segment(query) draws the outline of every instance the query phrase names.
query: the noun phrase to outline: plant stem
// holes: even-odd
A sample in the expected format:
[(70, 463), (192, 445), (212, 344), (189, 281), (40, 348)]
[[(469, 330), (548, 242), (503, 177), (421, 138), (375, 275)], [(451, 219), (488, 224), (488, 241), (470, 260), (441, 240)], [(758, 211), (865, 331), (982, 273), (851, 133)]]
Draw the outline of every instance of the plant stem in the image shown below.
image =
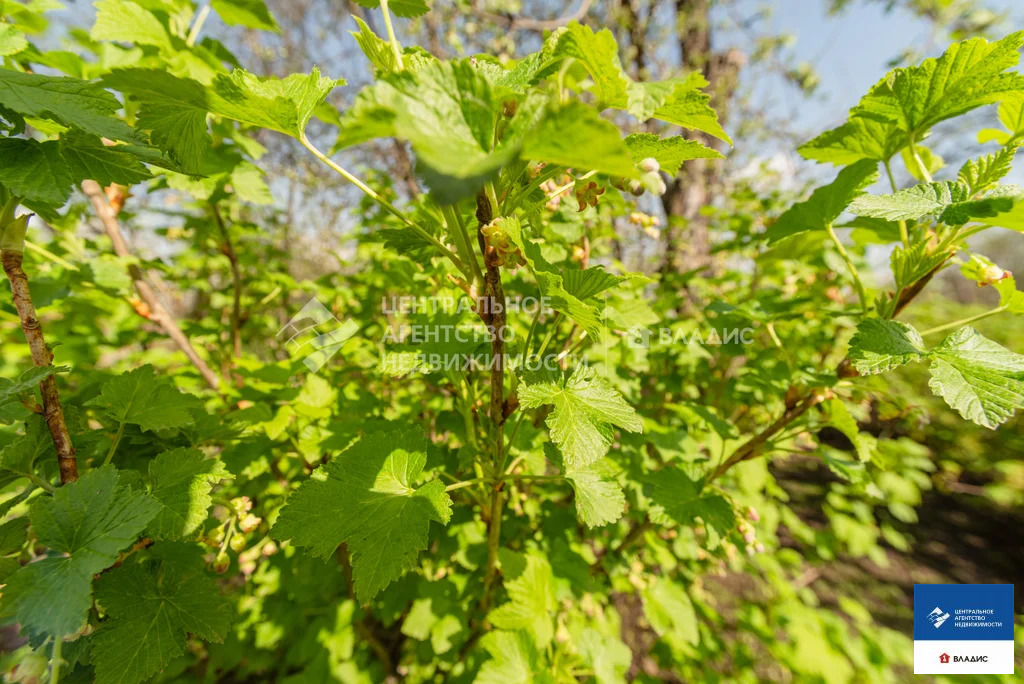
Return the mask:
[(541, 345), (536, 355), (540, 359), (553, 337), (553, 336), (557, 330), (557, 325), (561, 317), (561, 312), (557, 312), (555, 317), (552, 322), (552, 328), (546, 336)]
[(27, 240), (24, 243), (25, 248), (70, 271), (79, 271), (79, 267), (46, 249), (41, 246)]
[(847, 251), (837, 236), (831, 223), (827, 223), (826, 227), (829, 234), (836, 247), (847, 266), (854, 281), (855, 287), (863, 310), (866, 311), (868, 307), (866, 293), (858, 272)]
[(971, 323), (997, 314), (1007, 310), (1009, 305), (1002, 305), (985, 312), (938, 326), (922, 331), (920, 335), (927, 335), (970, 324)]
[(54, 642), (52, 647), (51, 664), (51, 672), (49, 684), (58, 684), (59, 680), (62, 661), (62, 639), (59, 635), (54, 638)]
[[(477, 237), (486, 270), (484, 282), (484, 293), (487, 305), (482, 317), (490, 329), (491, 345), (491, 389), (489, 413), (493, 451), (492, 472), (501, 473), (504, 467), (504, 425), (505, 415), (504, 388), (504, 343), (506, 319), (505, 299), (500, 272), (500, 266), (493, 253), (489, 256), (482, 229), (493, 220), (493, 211), (497, 208), (496, 199), (497, 195), (493, 184), (488, 184), (486, 191), (477, 195), (477, 207), (476, 216), (478, 224)], [(488, 553), (484, 576), (483, 591), (480, 603), (480, 612), (486, 614), (495, 577), (503, 510), (502, 482), (495, 480), (492, 486), (490, 509), (488, 520)]]
[(460, 481), (446, 487), (445, 492), (454, 491), (466, 487), (491, 481), (491, 479), (486, 477), (478, 477), (467, 480)]
[(106, 465), (110, 463), (117, 449), (125, 431), (126, 423), (120, 423), (117, 431), (102, 465)]
[(389, 10), (389, 6), (388, 0), (380, 0), (380, 5), (389, 41), (391, 45), (396, 61), (399, 70), (403, 70), (404, 66), (401, 46), (395, 34)]
[(210, 4), (205, 4), (199, 11), (186, 39), (186, 45), (189, 47), (193, 47), (200, 33), (211, 10)]
[(418, 224), (407, 217), (404, 212), (398, 209), (358, 178), (336, 163), (309, 142), (304, 133), (299, 139), (300, 143), (317, 158), (326, 165), (362, 191), (386, 210), (400, 220), (408, 227), (439, 249), (467, 278), (472, 278), (471, 273), (458, 257), (448, 247)]
[(455, 205), (441, 205), (442, 214), (451, 234), (456, 237), (457, 248), (463, 260), (469, 264), (472, 270), (472, 281), (474, 285), (482, 283), (484, 279), (478, 262), (473, 252), (472, 243), (464, 222)]
[(233, 304), (231, 317), (232, 335), (232, 351), (235, 358), (241, 356), (241, 338), (240, 334), (241, 322), (241, 303), (242, 280), (239, 261), (231, 240), (230, 234), (215, 203), (210, 205), (212, 213), (222, 238), (222, 250), (229, 261), (232, 273), (233, 291)]
[(549, 200), (553, 199), (565, 191), (575, 186), (576, 182), (578, 181), (587, 179), (595, 175), (596, 171), (589, 171), (566, 184), (561, 186), (550, 192), (547, 196)]
[[(47, 344), (34, 306), (27, 276), (22, 267), (23, 253), (19, 250), (7, 248), (0, 251), (0, 262), (10, 282), (14, 304), (19, 316), (22, 329), (29, 347), (34, 365), (44, 367), (52, 366), (53, 355)], [(54, 375), (50, 375), (39, 382), (43, 405), (43, 415), (56, 450), (62, 485), (78, 480), (77, 463), (73, 444), (67, 427)], [(5, 229), (4, 241), (6, 246), (10, 246), (8, 233), (13, 229), (10, 224)]]
[(918, 170), (925, 181), (929, 183), (933, 182), (933, 179), (917, 150), (915, 136), (913, 133), (908, 133), (908, 138), (912, 156), (918, 168)]
[(722, 475), (738, 463), (755, 457), (766, 442), (803, 414), (813, 406), (822, 401), (823, 397), (817, 392), (812, 391), (804, 399), (793, 406), (785, 410), (781, 416), (765, 429), (739, 447), (709, 475), (706, 483), (710, 483)]
[[(899, 224), (901, 240), (905, 247), (909, 247), (910, 242), (908, 233), (906, 220), (899, 220)], [(884, 165), (893, 193), (897, 192), (897, 187), (891, 167), (890, 160), (885, 160)]]
[[(220, 380), (207, 363), (198, 354), (188, 338), (182, 331), (173, 317), (162, 304), (139, 266), (131, 261), (128, 266), (128, 271), (136, 290), (149, 309), (148, 319), (159, 325), (185, 355), (212, 389), (219, 392)], [(109, 203), (100, 185), (93, 180), (85, 180), (80, 184), (84, 194), (88, 197), (110, 240), (116, 255), (125, 260), (131, 259), (132, 255), (122, 235), (116, 213)]]
[(553, 165), (545, 167), (529, 184), (513, 197), (507, 197), (502, 209), (505, 215), (517, 207), (522, 200), (547, 180), (557, 175), (563, 171), (564, 167)]

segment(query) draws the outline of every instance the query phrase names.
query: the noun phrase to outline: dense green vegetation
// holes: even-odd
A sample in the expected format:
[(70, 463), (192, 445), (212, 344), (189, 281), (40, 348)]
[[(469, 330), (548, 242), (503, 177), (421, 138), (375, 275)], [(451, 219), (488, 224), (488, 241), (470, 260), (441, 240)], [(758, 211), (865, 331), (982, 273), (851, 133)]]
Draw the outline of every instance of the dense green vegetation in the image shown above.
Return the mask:
[[(1024, 292), (975, 237), (989, 230), (1017, 239), (1024, 228), (1024, 188), (1004, 182), (1024, 137), (1024, 75), (1016, 71), (1024, 33), (954, 42), (942, 54), (884, 74), (841, 124), (799, 146), (800, 155), (829, 167), (830, 180), (798, 198), (739, 182), (688, 217), (671, 209), (690, 172), (724, 164), (731, 141), (700, 72), (654, 80), (625, 67), (613, 32), (568, 20), (512, 59), (484, 54), (446, 59), (399, 42), (394, 25), (428, 12), (423, 0), (358, 0), (384, 24), (380, 36), (361, 18), (351, 36), (375, 75), (338, 109), (331, 94), (350, 88), (333, 63), (278, 79), (248, 72), (225, 44), (202, 33), (212, 10), (225, 24), (272, 32), (280, 26), (260, 0), (99, 0), (92, 27), (67, 33), (76, 50), (47, 49), (46, 2), (0, 3), (0, 248), (12, 295), (0, 308), (0, 616), (8, 626), (3, 671), (15, 681), (439, 681), (895, 681), (910, 677), (912, 647), (889, 584), (843, 572), (912, 556), (920, 508), (929, 490), (983, 497), (991, 512), (1019, 508), (1024, 490), (1018, 410), (1024, 407), (1024, 356), (1017, 353)], [(306, 164), (320, 164), (362, 193), (338, 214), (355, 235), (351, 248), (321, 247), (337, 266), (309, 278), (294, 264), (311, 245), (275, 199), (276, 179), (260, 170), (269, 146), (283, 143)], [(949, 169), (932, 146), (951, 119), (975, 125), (986, 153)], [(994, 300), (986, 309), (951, 305), (934, 291), (941, 271), (975, 284)], [(665, 232), (667, 256), (641, 273), (627, 271), (625, 252)], [(351, 147), (398, 140), (365, 170), (338, 164)], [(869, 246), (891, 247), (891, 283), (875, 277), (864, 254)], [(396, 154), (408, 163), (403, 176), (389, 165)]]

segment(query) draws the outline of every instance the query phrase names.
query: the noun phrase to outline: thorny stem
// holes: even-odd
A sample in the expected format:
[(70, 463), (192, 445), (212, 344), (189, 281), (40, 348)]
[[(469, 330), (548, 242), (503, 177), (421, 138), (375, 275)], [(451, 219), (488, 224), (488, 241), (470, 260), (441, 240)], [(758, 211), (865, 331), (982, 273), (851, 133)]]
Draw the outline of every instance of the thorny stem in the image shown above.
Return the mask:
[(471, 273), (458, 257), (448, 247), (418, 224), (410, 219), (406, 214), (397, 208), (358, 178), (332, 160), (309, 142), (304, 133), (299, 139), (300, 143), (317, 158), (326, 165), (358, 188), (387, 211), (403, 222), (408, 227), (439, 249), (467, 278), (471, 277)]
[(835, 232), (831, 223), (827, 223), (826, 227), (829, 235), (847, 266), (854, 281), (855, 287), (863, 310), (866, 312), (868, 307), (866, 293), (858, 272), (847, 251)]
[(400, 44), (397, 38), (393, 27), (388, 5), (388, 0), (380, 0), (380, 5), (389, 41), (395, 57), (397, 66), (399, 70), (403, 70), (404, 66), (402, 52)]
[(1007, 310), (1010, 306), (1006, 305), (1002, 305), (985, 312), (958, 320), (922, 331), (921, 335), (927, 335), (970, 324), (971, 323), (997, 314)]
[[(47, 344), (34, 306), (27, 276), (22, 267), (23, 253), (20, 246), (15, 246), (20, 237), (11, 231), (21, 230), (20, 240), (23, 241), (24, 228), (27, 218), (10, 222), (4, 229), (4, 248), (0, 253), (0, 261), (11, 285), (13, 302), (20, 318), (21, 326), (29, 347), (34, 365), (42, 367), (52, 367), (53, 354)], [(57, 453), (61, 483), (66, 484), (78, 480), (76, 453), (67, 427), (54, 375), (50, 375), (39, 382), (43, 405), (43, 415)]]
[[(174, 319), (161, 302), (139, 266), (129, 262), (128, 271), (136, 290), (149, 309), (148, 318), (159, 325), (185, 355), (212, 389), (219, 391), (220, 380), (207, 363), (198, 354), (188, 338), (182, 331)], [(89, 199), (108, 236), (112, 243), (115, 254), (122, 259), (130, 259), (132, 255), (122, 235), (116, 213), (99, 184), (91, 180), (83, 180), (81, 186), (83, 192)]]

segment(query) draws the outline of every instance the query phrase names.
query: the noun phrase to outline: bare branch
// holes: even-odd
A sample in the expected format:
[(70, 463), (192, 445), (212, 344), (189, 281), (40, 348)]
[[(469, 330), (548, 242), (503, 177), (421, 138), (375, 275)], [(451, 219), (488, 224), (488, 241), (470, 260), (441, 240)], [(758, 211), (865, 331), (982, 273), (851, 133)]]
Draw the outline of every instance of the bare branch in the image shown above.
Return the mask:
[[(188, 338), (182, 331), (170, 313), (162, 304), (139, 266), (132, 262), (128, 269), (136, 289), (142, 299), (149, 308), (148, 318), (157, 323), (182, 351), (201, 374), (209, 386), (215, 390), (219, 390), (220, 380), (207, 363), (198, 354)], [(96, 213), (113, 245), (114, 251), (120, 258), (128, 258), (132, 255), (122, 235), (116, 213), (109, 203), (105, 194), (99, 184), (91, 180), (86, 180), (81, 183), (81, 188), (92, 204)]]

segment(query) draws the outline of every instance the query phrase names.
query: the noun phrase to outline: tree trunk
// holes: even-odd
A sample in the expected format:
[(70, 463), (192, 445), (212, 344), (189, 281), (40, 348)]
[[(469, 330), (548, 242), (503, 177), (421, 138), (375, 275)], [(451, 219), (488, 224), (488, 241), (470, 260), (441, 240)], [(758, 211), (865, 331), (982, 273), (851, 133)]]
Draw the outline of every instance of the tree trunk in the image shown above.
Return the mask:
[[(710, 264), (711, 243), (708, 218), (701, 214), (701, 209), (709, 204), (722, 185), (721, 160), (696, 159), (683, 164), (678, 177), (669, 185), (661, 200), (666, 215), (665, 248), (662, 272), (702, 269)], [(714, 52), (711, 45), (712, 33), (710, 14), (712, 0), (676, 0), (677, 25), (680, 37), (681, 65), (685, 71), (700, 71), (709, 83), (707, 91), (711, 98), (710, 104), (718, 113), (720, 120), (725, 121), (731, 99), (736, 89), (739, 71), (745, 59), (739, 51)], [(723, 142), (700, 131), (684, 131), (683, 136), (717, 150), (723, 149)]]

